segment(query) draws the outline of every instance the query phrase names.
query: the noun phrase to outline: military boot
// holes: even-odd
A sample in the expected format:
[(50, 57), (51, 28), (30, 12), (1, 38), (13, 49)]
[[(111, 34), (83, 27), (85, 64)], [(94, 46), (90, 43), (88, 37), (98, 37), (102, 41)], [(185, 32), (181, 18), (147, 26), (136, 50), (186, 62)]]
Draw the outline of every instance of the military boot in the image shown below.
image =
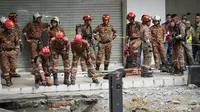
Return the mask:
[(64, 77), (64, 84), (70, 85), (69, 77), (69, 73), (65, 72)]
[(6, 80), (6, 84), (9, 88), (12, 84), (11, 83), (11, 79), (9, 75), (8, 76), (4, 76), (5, 82)]
[(57, 73), (53, 73), (54, 85), (58, 86), (59, 85)]
[(104, 64), (104, 70), (108, 70), (108, 68), (109, 64)]
[(75, 85), (75, 80), (71, 80), (71, 85)]
[(98, 84), (101, 83), (97, 80), (99, 79), (95, 79), (91, 82)]
[(180, 73), (180, 69), (176, 68), (174, 68), (174, 71), (173, 75), (176, 75)]
[(10, 84), (13, 85), (12, 80), (13, 75), (10, 73), (9, 72), (10, 78)]
[(99, 71), (99, 66), (96, 66), (96, 70)]
[(40, 83), (40, 79), (35, 79), (35, 88), (39, 88)]
[(141, 77), (153, 77), (152, 73), (153, 74), (152, 72), (145, 72), (147, 73), (143, 73), (142, 72)]
[(10, 74), (12, 75), (12, 77), (20, 78), (21, 76), (22, 75), (15, 73)]

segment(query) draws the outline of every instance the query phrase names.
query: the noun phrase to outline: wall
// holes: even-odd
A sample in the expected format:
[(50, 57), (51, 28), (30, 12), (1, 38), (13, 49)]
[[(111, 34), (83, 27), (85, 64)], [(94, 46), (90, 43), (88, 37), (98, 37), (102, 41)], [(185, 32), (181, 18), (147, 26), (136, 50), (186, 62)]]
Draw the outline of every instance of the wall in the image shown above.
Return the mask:
[(141, 16), (144, 14), (149, 14), (151, 16), (159, 15), (161, 18), (163, 23), (165, 20), (165, 0), (127, 0), (127, 13), (131, 11), (135, 13), (136, 15), (136, 20), (139, 21), (141, 20)]

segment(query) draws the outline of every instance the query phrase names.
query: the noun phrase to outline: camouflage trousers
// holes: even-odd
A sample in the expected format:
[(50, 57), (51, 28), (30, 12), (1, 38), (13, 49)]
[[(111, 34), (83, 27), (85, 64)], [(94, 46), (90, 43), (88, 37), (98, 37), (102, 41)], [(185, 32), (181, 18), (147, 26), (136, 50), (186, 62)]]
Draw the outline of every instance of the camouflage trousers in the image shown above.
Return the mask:
[(13, 51), (6, 51), (0, 52), (0, 58), (1, 62), (0, 60), (1, 64), (1, 69), (4, 76), (9, 76), (9, 73), (16, 73), (17, 63), (17, 53), (18, 55), (17, 51), (11, 50)]
[(65, 51), (53, 51), (52, 56), (52, 63), (53, 67), (52, 68), (53, 72), (56, 73), (58, 72), (58, 67), (59, 55), (61, 55), (63, 63), (64, 69), (65, 74), (66, 72), (69, 73), (70, 71), (70, 66), (69, 55), (68, 51), (64, 50)]
[(180, 69), (182, 68), (183, 70), (184, 66), (184, 48), (181, 43), (182, 42), (178, 40), (174, 40), (173, 43), (172, 49), (173, 53), (173, 57), (174, 65), (175, 68)]
[(31, 52), (31, 61), (33, 62), (38, 53), (37, 54), (38, 46), (38, 42), (39, 40), (30, 39), (28, 43), (29, 43), (30, 48)]
[[(89, 50), (90, 54), (90, 57), (93, 65), (95, 66), (96, 64), (96, 55), (94, 51), (92, 46), (91, 45)], [(86, 60), (85, 62), (84, 58), (81, 57), (80, 61), (81, 65), (82, 72), (85, 72), (87, 68), (86, 64)]]
[(96, 65), (98, 67), (100, 67), (103, 56), (105, 53), (105, 58), (104, 65), (107, 65), (108, 67), (110, 60), (111, 52), (112, 48), (112, 44), (110, 43), (104, 43), (106, 44), (99, 43), (98, 50), (97, 58)]
[(142, 65), (143, 63), (142, 68), (142, 73), (146, 73), (150, 71), (151, 67), (150, 67), (152, 60), (152, 54), (153, 56), (152, 51), (152, 44), (150, 43), (142, 43), (143, 55), (143, 60)]
[(138, 55), (137, 57), (138, 53), (138, 48), (139, 48), (141, 44), (141, 40), (138, 38), (139, 39), (130, 40), (129, 45), (130, 49), (130, 53), (132, 60), (133, 67), (136, 67), (138, 64)]
[(166, 62), (167, 60), (167, 58), (164, 45), (162, 42), (157, 42), (155, 41), (152, 43), (153, 47), (153, 54), (155, 63), (155, 67), (158, 68), (159, 68), (160, 64), (160, 59), (161, 57), (161, 61)]
[(73, 59), (71, 71), (72, 72), (71, 75), (71, 80), (76, 80), (77, 68), (79, 59), (82, 58), (85, 60), (87, 66), (88, 72), (88, 77), (91, 77), (93, 81), (94, 80), (94, 78), (95, 80), (97, 75), (91, 60), (90, 58), (89, 60), (86, 53), (82, 53), (84, 54), (79, 54), (73, 55)]

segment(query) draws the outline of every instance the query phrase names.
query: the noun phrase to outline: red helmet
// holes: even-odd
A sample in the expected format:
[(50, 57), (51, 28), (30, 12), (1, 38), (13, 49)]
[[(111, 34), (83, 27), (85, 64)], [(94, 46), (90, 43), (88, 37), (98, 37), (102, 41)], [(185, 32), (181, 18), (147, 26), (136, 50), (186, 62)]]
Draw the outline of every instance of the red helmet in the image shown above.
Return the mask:
[(142, 22), (146, 22), (151, 21), (151, 17), (148, 15), (143, 15), (142, 18)]
[(15, 19), (15, 17), (16, 19), (18, 15), (16, 13), (12, 12), (10, 12), (8, 16), (9, 20), (13, 20), (11, 21), (16, 22)]
[(16, 27), (15, 26), (14, 22), (11, 20), (6, 20), (5, 23), (4, 23), (6, 28), (9, 29)]
[(43, 47), (40, 52), (40, 54), (47, 56), (49, 56), (51, 53), (49, 47), (47, 46), (48, 47)]
[(78, 34), (74, 36), (74, 42), (78, 44), (81, 44), (82, 42), (82, 35)]
[(127, 16), (127, 19), (131, 18), (135, 18), (136, 17), (135, 13), (131, 12), (129, 12)]
[(108, 14), (104, 14), (102, 17), (103, 20), (108, 20), (109, 21), (110, 20), (110, 16)]
[(84, 14), (83, 19), (84, 21), (91, 20), (92, 20), (92, 18), (91, 14)]
[(60, 39), (64, 38), (64, 33), (61, 31), (57, 31), (55, 37), (55, 38), (59, 39), (62, 38)]

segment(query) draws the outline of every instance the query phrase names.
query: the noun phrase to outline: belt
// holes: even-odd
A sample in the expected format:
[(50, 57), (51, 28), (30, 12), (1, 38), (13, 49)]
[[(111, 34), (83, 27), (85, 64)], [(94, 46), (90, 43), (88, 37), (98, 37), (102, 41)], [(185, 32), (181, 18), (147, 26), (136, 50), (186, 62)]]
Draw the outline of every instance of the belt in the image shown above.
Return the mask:
[(15, 50), (15, 48), (1, 48), (1, 51), (10, 51)]
[(130, 40), (135, 40), (139, 38), (137, 38), (130, 38)]
[(29, 37), (29, 39), (38, 40), (41, 38), (35, 37)]
[(104, 44), (108, 43), (111, 43), (111, 41), (103, 42), (100, 41), (100, 43)]

